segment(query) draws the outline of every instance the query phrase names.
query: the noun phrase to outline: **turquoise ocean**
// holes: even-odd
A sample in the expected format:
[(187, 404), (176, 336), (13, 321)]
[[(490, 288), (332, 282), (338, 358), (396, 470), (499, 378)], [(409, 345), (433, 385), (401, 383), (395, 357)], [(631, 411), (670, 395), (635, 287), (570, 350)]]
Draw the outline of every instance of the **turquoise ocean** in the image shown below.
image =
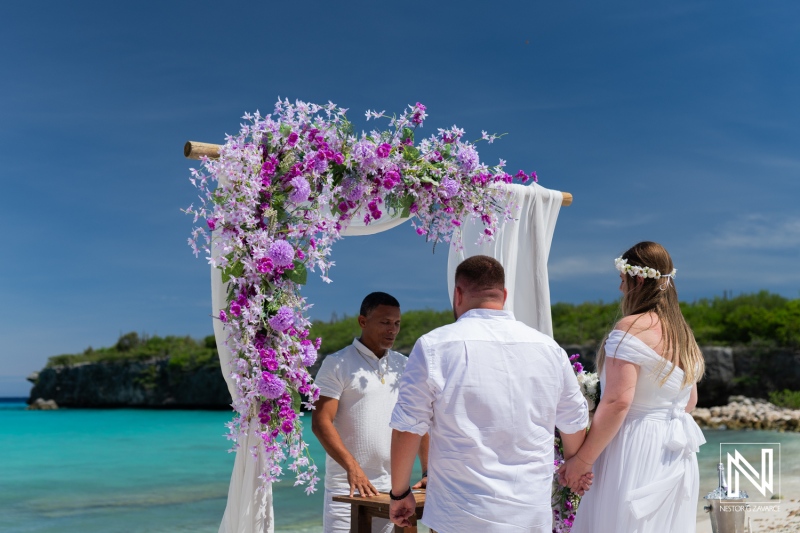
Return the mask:
[[(224, 435), (224, 423), (231, 418), (231, 413), (214, 411), (102, 410), (66, 409), (54, 411), (25, 411), (22, 400), (0, 401), (0, 531), (11, 533), (56, 533), (217, 532), (224, 509), (234, 455), (227, 452), (230, 446)], [(791, 479), (800, 479), (800, 434), (747, 431), (706, 431), (707, 444), (702, 447), (700, 457), (701, 495), (716, 487), (716, 469), (720, 442), (782, 442), (783, 497), (800, 498)], [(276, 522), (276, 531), (289, 533), (316, 532), (321, 530), (322, 489), (309, 497), (289, 480), (273, 485)], [(310, 430), (310, 417), (305, 416), (305, 435), (315, 462), (324, 474), (324, 452)]]

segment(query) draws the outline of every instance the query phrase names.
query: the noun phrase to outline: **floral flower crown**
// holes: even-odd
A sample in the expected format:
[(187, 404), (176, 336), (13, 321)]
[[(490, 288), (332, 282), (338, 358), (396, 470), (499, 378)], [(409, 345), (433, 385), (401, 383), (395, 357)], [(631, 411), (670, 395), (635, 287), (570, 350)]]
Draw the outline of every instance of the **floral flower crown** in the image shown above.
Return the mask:
[[(621, 257), (615, 258), (615, 266), (618, 271), (622, 273), (626, 273), (632, 277), (651, 278), (653, 279), (668, 278), (666, 285), (669, 286), (670, 280), (675, 278), (677, 271), (675, 268), (668, 274), (663, 274), (658, 270), (645, 266), (636, 266), (628, 264), (628, 260)], [(666, 289), (666, 286), (661, 289)]]

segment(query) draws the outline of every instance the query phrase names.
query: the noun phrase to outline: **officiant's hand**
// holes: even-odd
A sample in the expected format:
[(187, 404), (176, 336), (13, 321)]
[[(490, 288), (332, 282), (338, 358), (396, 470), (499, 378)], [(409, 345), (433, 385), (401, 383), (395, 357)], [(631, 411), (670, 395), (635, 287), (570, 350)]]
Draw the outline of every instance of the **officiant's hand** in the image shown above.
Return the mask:
[(421, 480), (412, 486), (412, 489), (416, 490), (417, 489), (426, 489), (428, 478), (426, 474), (425, 476), (421, 478)]
[(371, 484), (368, 478), (364, 473), (361, 467), (357, 463), (347, 469), (347, 478), (350, 488), (350, 496), (353, 497), (356, 490), (360, 496), (368, 497), (377, 496), (379, 491)]
[(567, 486), (574, 492), (581, 495), (590, 488), (593, 477), (591, 465), (583, 461), (576, 455), (569, 459), (559, 468), (558, 475), (560, 484)]

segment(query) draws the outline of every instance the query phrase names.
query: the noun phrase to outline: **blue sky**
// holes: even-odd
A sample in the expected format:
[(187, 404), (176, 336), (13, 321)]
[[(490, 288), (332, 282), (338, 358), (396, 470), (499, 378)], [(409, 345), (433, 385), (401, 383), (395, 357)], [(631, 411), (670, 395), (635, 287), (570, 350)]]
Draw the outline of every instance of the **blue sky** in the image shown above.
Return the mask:
[[(196, 198), (181, 147), (187, 139), (221, 143), (224, 134), (236, 131), (244, 111), (270, 111), (277, 97), (341, 104), (361, 128), (366, 109), (401, 111), (406, 104), (422, 101), (430, 112), (423, 133), (456, 123), (476, 139), (482, 130), (509, 134), (493, 145), (481, 145), (482, 158), (493, 165), (502, 156), (511, 170), (536, 170), (545, 187), (573, 192), (576, 199), (559, 217), (550, 260), (553, 301), (614, 300), (618, 284), (611, 260), (637, 240), (659, 240), (671, 251), (679, 271), (677, 286), (684, 300), (766, 289), (794, 298), (799, 297), (800, 199), (800, 5), (791, 1), (557, 3), (551, 2), (263, 2), (16, 2), (4, 6), (0, 31), (0, 204), (4, 218), (0, 286), (0, 395), (27, 395), (26, 375), (42, 366), (48, 356), (112, 344), (125, 331), (200, 336), (211, 333), (208, 267), (185, 244), (193, 222), (179, 211)], [(447, 308), (444, 247), (432, 251), (407, 225), (377, 237), (344, 239), (334, 250), (333, 285), (312, 281), (305, 292), (314, 303), (313, 318), (355, 313), (364, 293), (379, 289), (395, 293), (405, 308)]]

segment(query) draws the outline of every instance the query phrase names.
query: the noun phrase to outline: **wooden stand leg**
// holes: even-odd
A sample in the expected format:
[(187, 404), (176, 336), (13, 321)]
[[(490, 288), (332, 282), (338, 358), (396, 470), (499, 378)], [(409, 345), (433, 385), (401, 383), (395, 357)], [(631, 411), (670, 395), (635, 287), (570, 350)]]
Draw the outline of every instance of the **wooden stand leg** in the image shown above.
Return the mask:
[(351, 520), (350, 533), (371, 533), (372, 527), (372, 518), (368, 508), (355, 504), (351, 505)]

